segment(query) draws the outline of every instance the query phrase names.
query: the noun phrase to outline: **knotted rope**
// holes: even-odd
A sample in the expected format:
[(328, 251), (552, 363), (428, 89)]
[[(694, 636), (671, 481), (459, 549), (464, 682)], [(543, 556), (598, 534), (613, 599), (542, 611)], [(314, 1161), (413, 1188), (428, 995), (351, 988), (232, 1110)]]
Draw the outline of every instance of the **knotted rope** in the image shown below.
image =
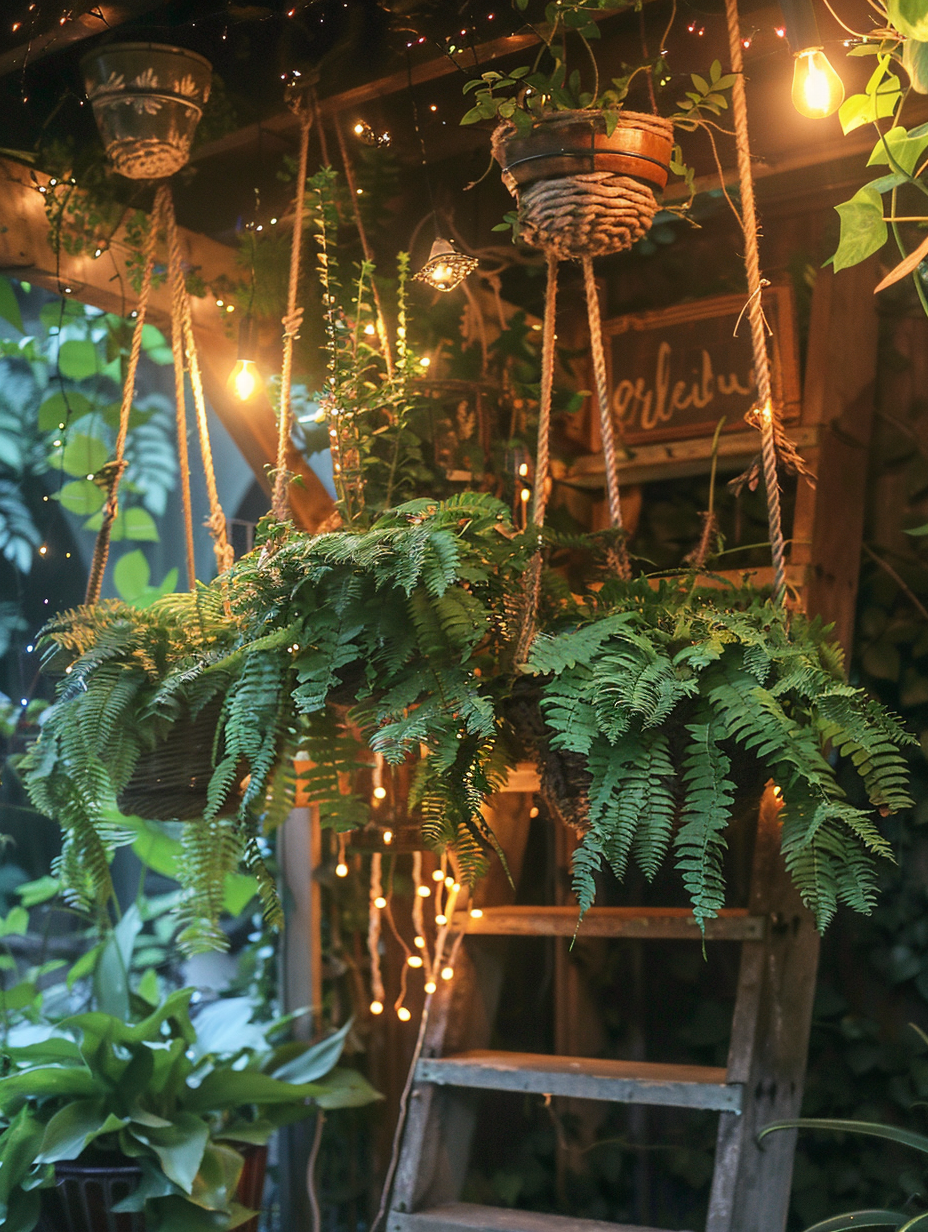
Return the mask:
[(746, 96), (744, 80), (741, 34), (736, 0), (725, 0), (731, 67), (734, 78), (732, 96), (741, 202), (741, 221), (745, 244), (744, 260), (749, 294), (747, 309), (750, 326), (758, 400), (753, 420), (761, 433), (761, 456), (768, 515), (768, 523), (774, 573), (774, 601), (782, 605), (786, 594), (785, 549), (781, 523), (780, 496), (777, 469), (776, 435), (779, 429), (779, 418), (773, 404), (770, 370), (761, 300), (762, 285), (757, 234), (758, 229), (748, 134)]
[[(213, 541), (218, 572), (222, 573), (233, 564), (234, 554), (227, 538), (226, 522), (218, 494), (209, 435), (206, 406), (198, 355), (194, 336), (190, 299), (187, 291), (178, 233), (172, 200), (169, 194), (163, 199), (168, 253), (168, 267), (174, 301), (173, 308), (175, 329), (180, 328), (193, 395), (198, 433), (210, 512), (208, 524)], [(179, 437), (185, 434), (179, 431)]]
[(134, 397), (137, 369), (141, 351), (143, 331), (152, 282), (159, 215), (167, 189), (161, 186), (156, 197), (143, 255), (143, 273), (136, 317), (122, 397), (114, 458), (99, 474), (99, 480), (107, 487), (107, 498), (103, 507), (101, 527), (97, 535), (84, 602), (93, 605), (99, 600), (109, 550), (112, 526), (118, 513), (118, 489), (126, 464), (124, 456), (130, 416)]
[(305, 90), (288, 90), (287, 105), (298, 118), (300, 125), (300, 140), (288, 289), (287, 311), (283, 319), (283, 348), (279, 408), (276, 466), (272, 500), (272, 509), (275, 520), (282, 523), (290, 518), (288, 494), (289, 476), (287, 458), (291, 424), (291, 400), (293, 348), (302, 320), (302, 309), (297, 305), (308, 158), (309, 133), (314, 118), (309, 96)]
[(175, 385), (175, 408), (177, 449), (183, 511), (186, 565), (188, 589), (193, 593), (196, 585), (196, 574), (188, 442), (187, 434), (185, 379), (185, 349), (183, 319), (184, 315), (183, 300), (185, 289), (183, 277), (176, 277), (173, 263), (169, 263), (169, 282), (172, 306), (172, 332), (171, 337)]

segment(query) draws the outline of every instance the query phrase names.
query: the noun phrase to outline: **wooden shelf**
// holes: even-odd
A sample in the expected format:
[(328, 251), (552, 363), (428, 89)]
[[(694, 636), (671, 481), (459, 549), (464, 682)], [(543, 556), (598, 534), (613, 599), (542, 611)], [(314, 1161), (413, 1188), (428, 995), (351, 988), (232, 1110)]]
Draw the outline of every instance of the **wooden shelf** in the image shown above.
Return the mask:
[(449, 1203), (413, 1213), (390, 1211), (388, 1223), (389, 1232), (658, 1232), (653, 1229), (508, 1208), (498, 1208), (466, 1203)]
[[(535, 936), (592, 937), (702, 940), (696, 918), (688, 908), (652, 908), (594, 907), (589, 909), (578, 926), (578, 907), (568, 906), (511, 906), (482, 908), (482, 915), (476, 918), (463, 911), (455, 913), (454, 927), (470, 934)], [(766, 921), (763, 916), (751, 915), (744, 909), (724, 909), (716, 919), (705, 921), (705, 940), (762, 941), (765, 935)]]

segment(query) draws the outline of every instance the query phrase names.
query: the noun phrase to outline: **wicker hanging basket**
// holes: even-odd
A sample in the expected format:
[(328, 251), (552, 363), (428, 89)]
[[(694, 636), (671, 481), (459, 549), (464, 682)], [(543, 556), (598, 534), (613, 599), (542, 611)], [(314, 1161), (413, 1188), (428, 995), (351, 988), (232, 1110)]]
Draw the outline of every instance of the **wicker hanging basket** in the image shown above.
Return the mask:
[(83, 58), (80, 64), (88, 97), (109, 158), (116, 171), (131, 179), (157, 179), (171, 176), (188, 162), (193, 136), (210, 93), (212, 66), (204, 57), (177, 47), (150, 43), (128, 43), (103, 46)]
[(526, 240), (564, 260), (591, 257), (627, 250), (648, 231), (659, 204), (656, 194), (666, 185), (673, 142), (673, 129), (670, 120), (649, 114), (621, 111), (613, 133), (607, 133), (606, 117), (600, 111), (555, 111), (538, 118), (529, 132), (522, 134), (507, 120), (494, 131), (491, 151), (501, 167), (503, 182), (518, 202), (521, 233)]

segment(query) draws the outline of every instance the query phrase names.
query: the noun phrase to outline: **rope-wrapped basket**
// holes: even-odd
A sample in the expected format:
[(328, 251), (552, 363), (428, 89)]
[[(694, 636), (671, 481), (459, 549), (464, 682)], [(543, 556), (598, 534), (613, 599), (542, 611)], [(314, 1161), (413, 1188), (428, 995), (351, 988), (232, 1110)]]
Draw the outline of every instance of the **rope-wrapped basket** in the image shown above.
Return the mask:
[(508, 120), (499, 125), (492, 136), (492, 153), (501, 166), (503, 182), (518, 202), (521, 234), (526, 241), (563, 259), (591, 257), (627, 250), (648, 231), (659, 204), (656, 194), (666, 185), (673, 142), (673, 123), (657, 115), (620, 111), (614, 130), (608, 134), (605, 114), (595, 111), (553, 111), (536, 120), (531, 130), (523, 134)]

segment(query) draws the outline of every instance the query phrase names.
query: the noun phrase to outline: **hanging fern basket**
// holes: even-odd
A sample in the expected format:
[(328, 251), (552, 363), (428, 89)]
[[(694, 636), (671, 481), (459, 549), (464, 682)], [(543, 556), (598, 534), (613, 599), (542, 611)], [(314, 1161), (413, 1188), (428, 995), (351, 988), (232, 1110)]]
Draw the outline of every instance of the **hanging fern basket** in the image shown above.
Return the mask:
[(80, 61), (86, 91), (108, 156), (115, 170), (127, 178), (148, 180), (169, 177), (188, 163), (192, 139), (211, 90), (212, 66), (204, 57), (177, 47), (150, 43), (124, 43), (101, 47)]
[(611, 133), (604, 113), (578, 110), (552, 112), (539, 118), (529, 132), (521, 134), (509, 120), (502, 123), (493, 134), (492, 153), (501, 166), (503, 182), (518, 202), (521, 234), (528, 242), (565, 259), (599, 256), (627, 250), (648, 231), (659, 204), (657, 195), (666, 185), (673, 142), (672, 122), (650, 114), (621, 111)]
[(118, 804), (123, 813), (164, 821), (176, 820), (185, 821), (201, 818), (208, 806), (208, 788), (217, 763), (223, 755), (222, 739), (216, 735), (224, 702), (219, 698), (204, 705), (195, 717), (188, 714), (173, 723), (166, 736), (139, 760), (130, 779), (118, 796)]

